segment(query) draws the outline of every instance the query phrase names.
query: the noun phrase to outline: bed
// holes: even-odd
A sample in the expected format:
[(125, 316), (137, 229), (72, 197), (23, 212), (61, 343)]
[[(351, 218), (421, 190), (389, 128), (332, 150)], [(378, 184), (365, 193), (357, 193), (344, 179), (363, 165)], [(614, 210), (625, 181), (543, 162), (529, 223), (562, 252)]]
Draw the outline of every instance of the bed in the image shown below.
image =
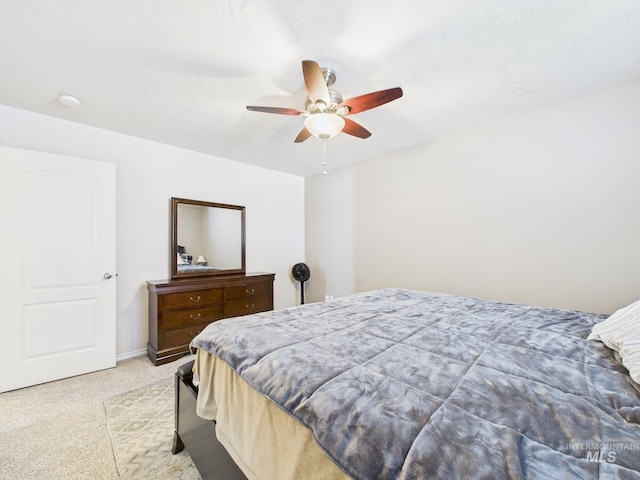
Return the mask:
[[(181, 444), (181, 424), (198, 421), (211, 437), (186, 448), (205, 450), (204, 459), (213, 458), (208, 442), (227, 453), (237, 471), (217, 478), (306, 479), (545, 478), (640, 478), (640, 379), (637, 369), (627, 366), (638, 357), (633, 349), (638, 343), (638, 323), (630, 323), (628, 310), (621, 328), (602, 315), (399, 289), (382, 289), (325, 302), (213, 322), (190, 344), (196, 355), (192, 369), (198, 390), (185, 408), (186, 395), (177, 398), (176, 439)], [(206, 468), (203, 477), (215, 478), (220, 467)], [(640, 313), (640, 303), (631, 314)], [(622, 338), (606, 338), (622, 333)]]

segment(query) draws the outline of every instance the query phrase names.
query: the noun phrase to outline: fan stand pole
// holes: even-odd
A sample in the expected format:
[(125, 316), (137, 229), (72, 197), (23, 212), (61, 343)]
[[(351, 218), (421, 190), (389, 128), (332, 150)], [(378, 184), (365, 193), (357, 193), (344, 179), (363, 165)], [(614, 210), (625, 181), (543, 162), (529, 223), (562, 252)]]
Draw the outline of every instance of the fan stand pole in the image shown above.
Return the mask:
[(301, 305), (305, 303), (304, 300), (304, 281), (300, 281), (301, 291)]

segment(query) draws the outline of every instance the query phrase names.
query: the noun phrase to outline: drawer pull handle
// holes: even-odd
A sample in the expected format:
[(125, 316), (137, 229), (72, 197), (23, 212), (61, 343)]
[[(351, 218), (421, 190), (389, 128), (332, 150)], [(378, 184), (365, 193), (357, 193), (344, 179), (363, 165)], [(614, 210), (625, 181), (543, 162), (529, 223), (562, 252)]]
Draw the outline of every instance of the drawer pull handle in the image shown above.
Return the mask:
[(255, 306), (255, 304), (251, 303), (253, 304), (247, 304), (246, 307), (248, 309), (253, 309)]
[(195, 299), (191, 296), (189, 297), (190, 301), (194, 303), (198, 303), (201, 299), (201, 297), (199, 294)]
[(200, 312), (195, 316), (195, 318), (193, 314), (190, 314), (190, 319), (193, 320), (199, 320), (201, 318), (201, 314)]
[(252, 288), (251, 290), (247, 289), (245, 290), (247, 294), (252, 295), (255, 293), (255, 289)]

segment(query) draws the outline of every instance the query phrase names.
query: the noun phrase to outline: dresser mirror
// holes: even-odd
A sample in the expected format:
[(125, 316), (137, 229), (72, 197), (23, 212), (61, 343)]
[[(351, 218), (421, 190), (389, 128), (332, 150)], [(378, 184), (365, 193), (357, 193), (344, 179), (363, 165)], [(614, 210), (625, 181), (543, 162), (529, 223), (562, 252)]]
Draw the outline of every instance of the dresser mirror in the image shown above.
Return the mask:
[(238, 274), (245, 274), (245, 206), (231, 205), (178, 198), (172, 197), (171, 202), (172, 227), (171, 232), (171, 266), (172, 278)]

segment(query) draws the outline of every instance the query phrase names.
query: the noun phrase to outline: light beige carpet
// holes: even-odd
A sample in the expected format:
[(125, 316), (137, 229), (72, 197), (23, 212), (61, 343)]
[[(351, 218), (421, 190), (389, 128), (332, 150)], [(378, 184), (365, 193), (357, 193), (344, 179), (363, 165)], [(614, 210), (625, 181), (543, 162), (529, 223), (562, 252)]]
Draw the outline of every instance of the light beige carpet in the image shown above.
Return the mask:
[[(0, 480), (116, 480), (121, 479), (117, 465), (122, 465), (123, 460), (116, 462), (113, 445), (108, 430), (105, 403), (134, 391), (145, 390), (146, 386), (154, 386), (163, 380), (165, 385), (172, 384), (177, 367), (193, 358), (188, 356), (167, 364), (155, 367), (145, 356), (119, 361), (116, 368), (96, 372), (8, 392), (0, 393)], [(164, 415), (168, 426), (163, 428), (168, 439), (160, 448), (165, 449), (165, 463), (170, 465), (172, 457), (170, 453), (173, 430), (173, 390), (165, 392), (148, 411)], [(145, 479), (162, 480), (161, 476), (141, 476)], [(135, 429), (132, 422), (130, 430)], [(164, 478), (182, 478), (176, 476)]]
[(113, 444), (118, 470), (123, 480), (163, 479), (198, 480), (202, 478), (185, 450), (173, 456), (171, 451), (174, 429), (174, 380), (163, 381), (105, 400), (105, 406), (107, 417), (107, 425)]
[[(50, 407), (42, 406), (45, 414), (48, 410), (49, 415), (32, 424), (3, 432), (0, 436), (0, 480), (79, 480), (83, 479), (102, 480), (118, 480), (119, 476), (116, 469), (105, 423), (104, 407), (100, 405), (92, 405), (85, 409), (69, 414), (56, 415)], [(10, 423), (15, 417), (6, 419)], [(30, 407), (25, 404), (24, 411)]]

